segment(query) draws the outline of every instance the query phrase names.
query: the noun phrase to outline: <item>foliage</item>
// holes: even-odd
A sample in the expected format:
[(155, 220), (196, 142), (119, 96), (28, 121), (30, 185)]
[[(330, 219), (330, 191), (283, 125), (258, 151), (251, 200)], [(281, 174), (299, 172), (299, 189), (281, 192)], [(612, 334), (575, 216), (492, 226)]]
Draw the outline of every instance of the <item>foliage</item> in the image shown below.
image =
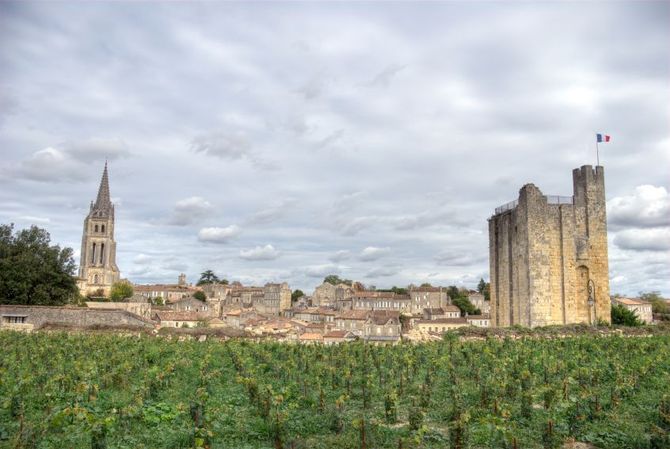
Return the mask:
[(45, 230), (34, 226), (14, 233), (14, 225), (0, 225), (0, 303), (9, 304), (50, 305), (60, 305), (75, 301), (78, 295), (78, 290), (74, 278), (76, 266), (74, 262), (72, 249), (50, 244), (50, 234)]
[(205, 302), (207, 298), (205, 293), (203, 291), (197, 290), (199, 291), (194, 292), (192, 296), (194, 298), (200, 301)]
[(133, 296), (133, 286), (127, 281), (123, 280), (114, 283), (111, 288), (110, 293), (110, 301), (120, 301), (124, 299), (129, 298)]
[(458, 297), (460, 298), (452, 299), (452, 304), (457, 306), (461, 311), (461, 316), (465, 316), (466, 312), (469, 315), (478, 315), (482, 312), (472, 304), (468, 298)]
[(335, 275), (329, 275), (324, 278), (324, 283), (329, 283), (333, 285), (345, 284), (349, 286), (352, 286), (353, 282), (352, 280), (346, 279), (341, 279), (339, 276)]
[(297, 289), (293, 291), (291, 295), (291, 301), (294, 302), (305, 295), (303, 291), (299, 289)]
[(640, 326), (643, 324), (635, 313), (634, 311), (628, 309), (622, 305), (617, 305), (611, 306), (611, 318), (612, 324), (618, 325), (631, 326)]
[(196, 285), (200, 286), (202, 285), (218, 283), (220, 282), (220, 280), (216, 274), (211, 270), (207, 270), (203, 272), (202, 272), (199, 280), (198, 280)]
[(490, 300), (490, 283), (484, 281), (481, 277), (477, 287), (477, 291), (483, 295), (485, 300), (488, 301)]
[(413, 449), (462, 448), (558, 448), (571, 438), (609, 449), (639, 448), (646, 449), (667, 448), (670, 439), (670, 335), (666, 332), (646, 337), (585, 335), (562, 338), (539, 338), (535, 335), (462, 341), (452, 335), (440, 342), (373, 347), (360, 342), (331, 346), (300, 346), (273, 342), (255, 343), (238, 339), (205, 342), (168, 340), (159, 337), (88, 334), (0, 332), (3, 359), (0, 368), (0, 447), (79, 448), (222, 448), (269, 449), (274, 447), (322, 449), (339, 448)]
[(670, 314), (670, 306), (666, 300), (662, 297), (659, 291), (653, 291), (649, 292), (640, 292), (639, 295), (640, 299), (650, 302), (652, 305), (652, 313), (661, 315), (665, 319), (666, 315)]

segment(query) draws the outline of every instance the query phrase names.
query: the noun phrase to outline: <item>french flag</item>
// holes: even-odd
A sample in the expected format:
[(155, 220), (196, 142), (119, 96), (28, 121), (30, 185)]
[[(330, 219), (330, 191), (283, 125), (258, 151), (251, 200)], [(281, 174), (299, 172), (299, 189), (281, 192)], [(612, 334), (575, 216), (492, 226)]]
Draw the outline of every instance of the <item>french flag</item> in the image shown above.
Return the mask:
[(599, 143), (606, 142), (610, 142), (610, 136), (608, 135), (598, 133), (597, 136), (597, 142)]

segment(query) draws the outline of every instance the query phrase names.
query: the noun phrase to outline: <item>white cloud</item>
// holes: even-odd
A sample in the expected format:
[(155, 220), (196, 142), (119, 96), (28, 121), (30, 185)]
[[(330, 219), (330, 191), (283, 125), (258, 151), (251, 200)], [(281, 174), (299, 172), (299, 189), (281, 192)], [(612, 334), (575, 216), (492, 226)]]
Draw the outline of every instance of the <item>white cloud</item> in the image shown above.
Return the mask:
[(243, 259), (248, 260), (256, 261), (263, 260), (272, 260), (276, 259), (280, 256), (280, 252), (274, 248), (270, 243), (262, 247), (257, 245), (255, 248), (247, 250), (240, 250), (239, 256)]
[(616, 226), (621, 227), (633, 226), (634, 227), (647, 227), (670, 226), (670, 195), (664, 186), (659, 187), (651, 185), (640, 185), (635, 188), (635, 192), (631, 195), (612, 198), (607, 204), (608, 212), (608, 219), (610, 223)]
[(133, 259), (134, 264), (141, 265), (146, 265), (152, 263), (152, 258), (145, 254), (141, 253), (136, 256)]
[(196, 196), (191, 197), (180, 200), (175, 203), (173, 214), (168, 223), (170, 224), (181, 226), (191, 224), (208, 215), (212, 209), (212, 205), (202, 197)]
[(382, 248), (378, 247), (369, 246), (362, 250), (359, 256), (359, 260), (364, 261), (374, 261), (379, 259), (389, 254), (391, 249), (387, 247)]
[(231, 225), (226, 227), (207, 227), (200, 230), (198, 234), (198, 239), (203, 242), (218, 243), (227, 243), (240, 234), (241, 230), (237, 225)]

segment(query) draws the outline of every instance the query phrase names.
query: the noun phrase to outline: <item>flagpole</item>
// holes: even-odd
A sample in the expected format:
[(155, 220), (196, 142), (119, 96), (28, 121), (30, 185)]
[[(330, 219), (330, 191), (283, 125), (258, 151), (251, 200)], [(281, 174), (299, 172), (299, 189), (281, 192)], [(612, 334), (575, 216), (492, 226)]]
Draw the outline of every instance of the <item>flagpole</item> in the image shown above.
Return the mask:
[(601, 165), (599, 163), (599, 147), (597, 139), (596, 141), (596, 148), (597, 152), (596, 150), (597, 156), (597, 166)]

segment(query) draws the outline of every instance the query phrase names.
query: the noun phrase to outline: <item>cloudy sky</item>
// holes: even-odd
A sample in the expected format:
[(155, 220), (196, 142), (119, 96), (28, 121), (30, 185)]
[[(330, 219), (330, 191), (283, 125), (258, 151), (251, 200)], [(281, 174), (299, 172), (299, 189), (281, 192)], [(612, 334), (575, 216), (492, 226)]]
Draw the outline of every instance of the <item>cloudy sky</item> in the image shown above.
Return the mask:
[(670, 5), (666, 2), (602, 2), (258, 3), (0, 3), (0, 222), (23, 227), (35, 224), (48, 229), (54, 241), (79, 251), (83, 220), (96, 193), (105, 158), (109, 160), (112, 197), (116, 205), (117, 260), (123, 276), (135, 282), (174, 282), (183, 270), (193, 282), (204, 269), (246, 283), (287, 280), (292, 287), (310, 290), (331, 272), (380, 287), (425, 282), (474, 286), (480, 277), (488, 278), (488, 219), (495, 207), (516, 198), (521, 185), (532, 181), (547, 194), (572, 195), (572, 168), (595, 163), (595, 131), (610, 133), (613, 142), (601, 146), (601, 160), (606, 170), (612, 292), (670, 291)]

